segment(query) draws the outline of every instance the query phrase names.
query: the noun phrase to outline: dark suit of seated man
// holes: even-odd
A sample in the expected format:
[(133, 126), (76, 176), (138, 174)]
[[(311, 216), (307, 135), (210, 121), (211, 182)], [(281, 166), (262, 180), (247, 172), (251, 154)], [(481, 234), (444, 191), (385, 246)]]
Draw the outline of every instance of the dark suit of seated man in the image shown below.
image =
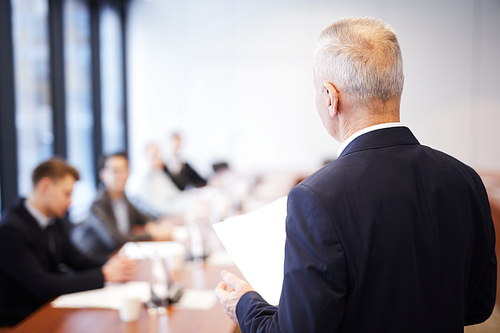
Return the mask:
[(40, 164), (32, 173), (33, 191), (27, 199), (19, 199), (10, 204), (5, 210), (0, 223), (0, 326), (13, 326), (52, 298), (63, 294), (99, 288), (103, 288), (105, 280), (118, 282), (130, 280), (135, 273), (135, 262), (122, 258), (112, 258), (108, 262), (96, 261), (84, 255), (73, 246), (70, 240), (65, 215), (70, 204), (73, 185), (79, 178), (77, 170), (57, 158)]
[[(123, 153), (115, 153), (101, 158), (99, 175), (102, 183), (99, 187), (97, 195), (92, 205), (90, 214), (86, 221), (75, 227), (72, 233), (72, 238), (74, 242), (81, 251), (97, 259), (105, 258), (122, 246), (126, 242), (131, 241), (154, 240), (169, 240), (172, 228), (168, 223), (156, 223), (148, 216), (142, 213), (130, 203), (125, 194), (125, 186), (129, 175), (128, 160), (127, 155)], [(144, 230), (134, 231), (137, 227)]]
[(284, 277), (279, 307), (268, 305), (248, 283), (225, 271), (216, 293), (226, 312), (240, 325), (242, 333), (253, 332), (347, 332), (422, 333), (463, 332), (464, 326), (483, 322), (489, 317), (495, 304), (496, 278), (495, 234), (487, 195), (481, 180), (474, 170), (450, 156), (420, 144), (408, 128), (399, 123), (400, 101), (404, 81), (401, 52), (394, 30), (380, 20), (349, 18), (338, 21), (323, 31), (319, 38), (314, 65), (316, 104), (320, 117), (328, 133), (342, 143), (337, 159), (313, 174), (290, 191), (287, 208)]
[(163, 168), (165, 172), (171, 179), (178, 188), (182, 191), (187, 189), (206, 186), (207, 181), (198, 174), (189, 163), (183, 160), (181, 156), (182, 144), (182, 136), (178, 133), (173, 133), (171, 137), (172, 155), (167, 160)]

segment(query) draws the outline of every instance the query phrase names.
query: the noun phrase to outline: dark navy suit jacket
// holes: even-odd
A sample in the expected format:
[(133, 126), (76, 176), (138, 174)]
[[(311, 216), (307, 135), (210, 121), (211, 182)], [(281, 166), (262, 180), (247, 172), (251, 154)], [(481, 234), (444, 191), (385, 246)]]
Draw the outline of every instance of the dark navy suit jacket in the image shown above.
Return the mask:
[(95, 261), (80, 253), (71, 243), (67, 226), (68, 222), (62, 219), (56, 219), (53, 225), (43, 231), (35, 219), (24, 206), (24, 199), (18, 199), (5, 209), (0, 225), (0, 326), (11, 326), (16, 324), (52, 298), (63, 294), (104, 287), (104, 278), (101, 267), (104, 262)]
[(318, 171), (291, 190), (288, 200), (287, 232), (284, 279), (279, 308), (270, 306), (255, 292), (246, 293), (237, 304), (236, 312), (242, 332), (382, 332), (386, 333), (437, 332), (463, 332), (463, 326), (481, 322), (489, 318), (495, 303), (496, 279), (495, 235), (487, 195), (481, 180), (474, 170), (450, 156), (419, 144), (409, 129), (401, 127), (373, 131), (362, 135), (350, 143), (338, 159)]

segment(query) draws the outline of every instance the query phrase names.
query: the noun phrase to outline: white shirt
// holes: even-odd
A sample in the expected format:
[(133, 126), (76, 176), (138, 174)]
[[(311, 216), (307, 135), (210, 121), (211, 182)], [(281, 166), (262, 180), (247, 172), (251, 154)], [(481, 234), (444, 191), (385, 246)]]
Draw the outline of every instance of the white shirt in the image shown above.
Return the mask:
[(143, 173), (133, 173), (127, 182), (126, 190), (127, 196), (132, 203), (144, 208), (151, 213), (158, 216), (171, 215), (181, 215), (193, 208), (191, 198), (183, 192), (179, 190), (166, 173), (161, 170), (150, 170)]
[(48, 226), (54, 223), (54, 219), (46, 216), (31, 204), (27, 198), (24, 202), (25, 207), (28, 211), (34, 218), (37, 222), (42, 230), (46, 229)]
[(350, 143), (355, 139), (360, 136), (367, 133), (375, 130), (388, 128), (397, 127), (406, 127), (399, 122), (390, 122), (388, 123), (384, 123), (371, 126), (362, 129), (358, 131), (353, 134), (343, 142), (339, 148), (337, 153), (337, 157), (339, 157), (347, 146)]
[(115, 216), (118, 230), (123, 234), (126, 235), (129, 233), (130, 229), (130, 225), (128, 207), (127, 203), (124, 199), (121, 199), (117, 200), (112, 200), (112, 206), (113, 212)]

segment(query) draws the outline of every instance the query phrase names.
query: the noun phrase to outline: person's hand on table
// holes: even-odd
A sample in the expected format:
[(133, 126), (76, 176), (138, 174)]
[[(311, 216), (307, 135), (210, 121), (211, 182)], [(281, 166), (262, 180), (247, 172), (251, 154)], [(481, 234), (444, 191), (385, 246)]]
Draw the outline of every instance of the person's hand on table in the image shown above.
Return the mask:
[(173, 228), (172, 224), (165, 222), (158, 222), (160, 223), (152, 222), (148, 222), (145, 226), (145, 231), (151, 236), (154, 241), (168, 241), (172, 240), (172, 234)]
[(184, 216), (182, 215), (167, 215), (169, 216), (164, 216), (157, 219), (157, 223), (164, 224), (162, 223), (167, 223), (172, 225), (173, 226), (183, 226), (184, 224)]
[(215, 293), (217, 298), (223, 307), (224, 311), (230, 318), (234, 323), (239, 324), (236, 316), (236, 306), (240, 298), (246, 293), (250, 291), (255, 291), (247, 282), (239, 278), (235, 275), (227, 271), (223, 270), (221, 273), (222, 280), (215, 289)]
[(125, 257), (115, 255), (108, 260), (102, 267), (102, 271), (106, 282), (124, 282), (129, 281), (133, 279), (136, 273), (137, 267), (136, 262)]

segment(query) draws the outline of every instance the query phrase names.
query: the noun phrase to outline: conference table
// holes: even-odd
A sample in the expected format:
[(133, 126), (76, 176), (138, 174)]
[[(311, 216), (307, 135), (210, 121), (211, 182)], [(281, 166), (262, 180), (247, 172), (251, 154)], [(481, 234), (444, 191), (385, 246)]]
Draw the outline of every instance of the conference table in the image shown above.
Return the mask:
[[(220, 304), (216, 302), (214, 306), (208, 310), (187, 310), (170, 307), (167, 314), (149, 314), (145, 307), (141, 309), (140, 317), (138, 321), (127, 323), (121, 321), (117, 310), (95, 309), (56, 308), (47, 303), (14, 328), (10, 329), (0, 329), (0, 332), (16, 332), (93, 333), (109, 333), (120, 332), (133, 333), (138, 332), (165, 333), (230, 333), (239, 332), (239, 328), (225, 315)], [(208, 290), (213, 290), (220, 281), (219, 272), (224, 269), (231, 271), (242, 277), (239, 271), (234, 264), (228, 264), (224, 266), (207, 263), (203, 267), (187, 264), (178, 278), (185, 288)], [(497, 241), (496, 245), (497, 255), (500, 259), (500, 172), (480, 172), (482, 178), (488, 193), (491, 206), (492, 214), (496, 229)], [(497, 332), (500, 325), (500, 313), (498, 307), (500, 300), (500, 278), (497, 299), (497, 306), (493, 316), (485, 323), (465, 328), (467, 332)], [(147, 267), (139, 267), (137, 281), (146, 281)], [(144, 261), (139, 265), (147, 265)]]
[[(225, 315), (221, 306), (217, 301), (210, 310), (177, 309), (172, 305), (166, 314), (149, 314), (146, 307), (142, 307), (139, 320), (132, 322), (123, 322), (119, 317), (118, 310), (104, 309), (70, 308), (56, 308), (49, 302), (40, 308), (18, 325), (8, 332), (18, 333), (23, 332), (86, 333), (111, 333), (118, 332), (133, 333), (137, 332), (164, 333), (228, 333), (239, 332), (239, 328)], [(224, 266), (207, 264), (201, 267), (187, 263), (179, 276), (179, 280), (186, 289), (214, 290), (220, 280), (219, 274), (222, 269), (230, 270), (241, 276), (239, 270), (233, 265)], [(141, 281), (146, 280), (147, 262), (140, 262), (136, 280)]]
[[(65, 333), (118, 333), (122, 332), (131, 333), (140, 332), (157, 333), (227, 333), (240, 332), (239, 327), (232, 322), (224, 313), (221, 305), (217, 302), (208, 310), (178, 309), (171, 305), (167, 314), (149, 314), (146, 308), (142, 308), (138, 321), (126, 323), (120, 320), (118, 310), (90, 308), (65, 308), (55, 307), (49, 302), (40, 308), (15, 327), (11, 328), (0, 328), (0, 333), (36, 332)], [(242, 274), (231, 261), (214, 264), (209, 257), (204, 266), (200, 267), (187, 262), (180, 275), (175, 276), (185, 289), (214, 290), (220, 280), (220, 273), (223, 269), (228, 270), (243, 278)], [(242, 211), (248, 211), (286, 195), (301, 174), (280, 172), (271, 174), (262, 177), (254, 189), (253, 200), (244, 200)], [(138, 273), (136, 277), (136, 281), (147, 281), (148, 263), (142, 260), (139, 264)], [(215, 246), (212, 239), (212, 249), (222, 249), (222, 245), (218, 242)]]

